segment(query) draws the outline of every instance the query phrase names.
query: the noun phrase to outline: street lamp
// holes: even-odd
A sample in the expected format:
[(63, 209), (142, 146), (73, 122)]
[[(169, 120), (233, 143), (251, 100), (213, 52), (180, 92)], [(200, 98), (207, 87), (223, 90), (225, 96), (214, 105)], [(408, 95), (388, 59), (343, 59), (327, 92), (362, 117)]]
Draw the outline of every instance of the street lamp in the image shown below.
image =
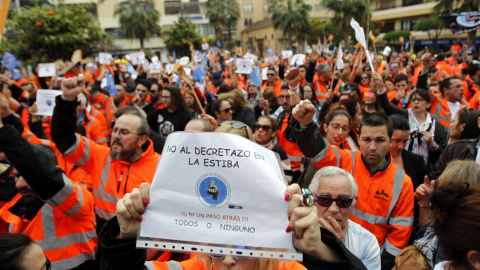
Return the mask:
[(231, 52), (231, 17), (230, 13), (227, 12), (226, 16), (228, 29), (229, 42), (229, 46), (228, 47)]

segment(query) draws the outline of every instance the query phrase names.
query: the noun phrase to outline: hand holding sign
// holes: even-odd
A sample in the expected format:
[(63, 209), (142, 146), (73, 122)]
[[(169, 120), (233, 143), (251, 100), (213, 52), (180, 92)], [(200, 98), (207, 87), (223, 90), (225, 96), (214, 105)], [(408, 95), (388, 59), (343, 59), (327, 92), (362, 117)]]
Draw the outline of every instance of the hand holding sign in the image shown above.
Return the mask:
[(150, 184), (146, 183), (142, 183), (139, 188), (134, 188), (131, 193), (127, 193), (123, 198), (117, 202), (116, 211), (120, 229), (119, 239), (136, 238), (138, 229), (142, 220), (141, 216), (144, 212), (149, 202), (149, 196)]

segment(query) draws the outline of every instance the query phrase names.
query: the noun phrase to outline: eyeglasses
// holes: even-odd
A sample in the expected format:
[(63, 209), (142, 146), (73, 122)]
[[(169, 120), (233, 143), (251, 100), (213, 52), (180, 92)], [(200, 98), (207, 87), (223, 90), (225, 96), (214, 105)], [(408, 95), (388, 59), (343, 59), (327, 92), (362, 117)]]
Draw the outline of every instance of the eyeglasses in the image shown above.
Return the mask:
[(230, 107), (223, 110), (220, 110), (220, 112), (230, 113), (232, 111), (232, 107)]
[(163, 100), (164, 99), (170, 99), (172, 97), (168, 96), (161, 96)]
[(413, 103), (425, 101), (425, 99), (419, 98), (413, 98), (412, 100), (411, 98), (411, 103)]
[(271, 128), (271, 126), (267, 125), (261, 125), (257, 123), (255, 123), (254, 126), (255, 129), (257, 130), (261, 128), (264, 130), (270, 130)]
[(46, 260), (45, 266), (46, 270), (51, 270), (51, 263), (48, 258), (48, 257), (45, 256)]
[(236, 129), (240, 129), (244, 128), (245, 130), (246, 138), (250, 140), (248, 129), (246, 124), (242, 122), (230, 120), (226, 120), (228, 121), (223, 121), (220, 125), (220, 126), (227, 125), (231, 125), (233, 129), (234, 128)]
[(112, 130), (112, 134), (113, 136), (116, 132), (117, 133), (121, 136), (123, 137), (124, 136), (128, 136), (130, 134), (139, 134), (137, 133), (130, 132), (128, 129), (124, 129), (114, 128)]
[(287, 99), (288, 101), (290, 98), (290, 96), (289, 95), (283, 96), (285, 95), (280, 95), (279, 98), (279, 100)]
[(394, 69), (399, 67), (396, 65), (392, 65), (391, 68)]
[(369, 77), (361, 77), (362, 80), (369, 79)]
[(350, 128), (346, 126), (343, 126), (343, 128), (340, 124), (336, 123), (331, 123), (330, 126), (335, 132), (339, 132), (340, 130), (344, 132), (344, 133), (348, 133), (350, 130)]
[(317, 204), (324, 207), (330, 207), (334, 201), (339, 208), (346, 208), (350, 207), (353, 201), (354, 200), (350, 198), (348, 199), (344, 198), (340, 198), (332, 199), (331, 197), (321, 196), (319, 197), (317, 197)]
[(273, 73), (267, 73), (267, 76), (275, 76), (275, 74)]
[(365, 96), (369, 98), (372, 98), (376, 96), (375, 93), (370, 92), (366, 92), (368, 93), (365, 93)]

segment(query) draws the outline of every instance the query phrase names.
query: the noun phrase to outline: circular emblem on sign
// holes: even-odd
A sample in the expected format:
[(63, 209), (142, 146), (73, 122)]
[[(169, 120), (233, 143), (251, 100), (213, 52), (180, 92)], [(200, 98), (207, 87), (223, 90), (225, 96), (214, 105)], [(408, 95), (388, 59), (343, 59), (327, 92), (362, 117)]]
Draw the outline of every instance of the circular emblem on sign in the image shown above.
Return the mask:
[(47, 98), (46, 103), (48, 106), (52, 106), (52, 101), (48, 99)]
[(219, 208), (225, 205), (229, 201), (231, 193), (229, 184), (221, 175), (214, 173), (208, 173), (203, 175), (197, 180), (196, 189), (197, 196), (202, 204), (208, 207), (215, 208)]

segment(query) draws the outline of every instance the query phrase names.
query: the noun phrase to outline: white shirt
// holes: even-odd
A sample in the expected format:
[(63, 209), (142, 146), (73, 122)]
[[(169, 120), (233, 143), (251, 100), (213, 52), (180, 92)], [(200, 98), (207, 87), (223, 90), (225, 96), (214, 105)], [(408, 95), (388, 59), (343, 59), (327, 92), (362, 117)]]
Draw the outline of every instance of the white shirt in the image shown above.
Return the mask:
[(451, 261), (443, 261), (435, 265), (434, 270), (444, 270), (446, 265), (447, 264)]
[[(431, 135), (434, 141), (435, 123), (434, 121), (428, 112), (426, 116), (425, 122), (420, 125), (413, 112), (410, 108), (408, 111), (409, 115), (408, 120), (409, 118), (410, 133), (417, 131), (417, 132), (428, 131)], [(429, 149), (427, 144), (422, 137), (420, 146), (417, 139), (414, 139), (412, 151), (410, 152), (421, 155), (424, 159), (426, 165), (428, 161), (428, 157)], [(408, 150), (410, 144), (412, 139), (410, 136), (405, 149)]]
[(448, 106), (450, 110), (451, 116), (451, 120), (453, 121), (459, 110), (461, 105), (460, 102), (450, 103), (452, 102), (447, 101)]
[(381, 268), (380, 248), (377, 240), (375, 236), (370, 232), (351, 220), (349, 220), (346, 234), (345, 243), (346, 248), (353, 254), (363, 262), (367, 269), (372, 270), (380, 270)]

